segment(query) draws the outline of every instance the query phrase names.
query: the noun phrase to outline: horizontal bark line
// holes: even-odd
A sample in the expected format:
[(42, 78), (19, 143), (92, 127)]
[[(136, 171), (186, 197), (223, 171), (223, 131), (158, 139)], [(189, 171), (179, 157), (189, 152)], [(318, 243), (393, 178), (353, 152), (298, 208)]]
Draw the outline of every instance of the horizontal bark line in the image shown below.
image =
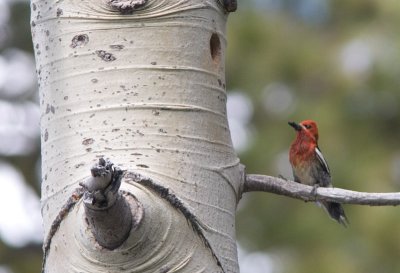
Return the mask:
[(339, 188), (331, 188), (319, 187), (313, 192), (314, 187), (283, 179), (265, 175), (247, 174), (245, 178), (243, 192), (261, 191), (273, 193), (290, 197), (306, 201), (328, 201), (346, 204), (352, 204), (376, 206), (395, 206), (400, 205), (400, 192), (379, 193), (371, 192), (373, 193), (353, 191)]
[[(219, 74), (202, 68), (194, 67), (179, 65), (161, 65), (157, 64), (139, 65), (138, 64), (129, 66), (120, 64), (117, 66), (107, 66), (107, 67), (99, 65), (98, 62), (90, 60), (99, 67), (97, 70), (93, 70), (83, 71), (79, 73), (70, 73), (68, 74), (64, 73), (63, 77), (56, 78), (52, 80), (47, 80), (47, 85), (51, 85), (63, 80), (72, 79), (76, 77), (80, 77), (83, 75), (91, 75), (91, 77), (94, 73), (98, 73), (115, 72), (122, 73), (125, 71), (133, 70), (142, 71), (146, 71), (147, 74), (150, 69), (150, 71), (165, 72), (170, 71), (183, 73), (187, 73), (189, 72), (199, 74), (203, 74), (214, 77), (219, 77)], [(60, 61), (56, 59), (56, 60), (46, 63), (42, 66), (44, 68), (46, 65), (51, 67), (51, 63)], [(89, 53), (86, 53), (87, 57), (94, 57), (95, 55), (94, 50)], [(191, 80), (193, 81), (193, 77), (187, 77), (188, 81)], [(71, 57), (65, 56), (65, 60), (66, 59)], [(117, 51), (116, 55), (117, 54), (122, 51)], [(81, 65), (87, 65), (85, 62)], [(46, 83), (42, 86), (45, 87)], [(77, 64), (75, 61), (75, 67)]]
[[(177, 105), (179, 104), (159, 103), (124, 103), (126, 104), (121, 103), (121, 104), (98, 106), (94, 108), (79, 111), (70, 109), (66, 111), (63, 115), (60, 114), (56, 117), (52, 117), (51, 121), (55, 121), (67, 118), (71, 118), (80, 115), (88, 114), (93, 113), (97, 113), (100, 111), (115, 111), (119, 110), (128, 111), (138, 110), (144, 111), (148, 110), (159, 111), (184, 112), (201, 112), (216, 116), (220, 118), (225, 118), (226, 114), (212, 109), (200, 106), (189, 104), (185, 104)], [(42, 119), (46, 117), (45, 115), (42, 115)]]

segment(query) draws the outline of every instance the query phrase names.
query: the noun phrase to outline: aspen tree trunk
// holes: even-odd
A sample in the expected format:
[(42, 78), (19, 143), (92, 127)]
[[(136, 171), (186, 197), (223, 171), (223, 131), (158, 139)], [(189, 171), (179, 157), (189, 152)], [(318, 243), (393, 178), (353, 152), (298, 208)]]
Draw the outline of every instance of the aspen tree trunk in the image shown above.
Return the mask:
[[(224, 59), (226, 46), (225, 27), (227, 14), (219, 0), (139, 0), (133, 1), (95, 0), (32, 0), (32, 31), (40, 90), (42, 157), (42, 211), (46, 238), (52, 237), (47, 243), (44, 272), (239, 272), (237, 260), (235, 233), (235, 210), (241, 194), (242, 182), (239, 161), (233, 149), (227, 121)], [(132, 213), (132, 226), (123, 242), (116, 247), (106, 248), (95, 238), (85, 204), (75, 190), (90, 177), (90, 168), (103, 157), (108, 158), (127, 174), (121, 180), (121, 197)], [(139, 174), (153, 181), (152, 187), (137, 182), (134, 177)], [(110, 233), (125, 225), (124, 218), (111, 229)]]

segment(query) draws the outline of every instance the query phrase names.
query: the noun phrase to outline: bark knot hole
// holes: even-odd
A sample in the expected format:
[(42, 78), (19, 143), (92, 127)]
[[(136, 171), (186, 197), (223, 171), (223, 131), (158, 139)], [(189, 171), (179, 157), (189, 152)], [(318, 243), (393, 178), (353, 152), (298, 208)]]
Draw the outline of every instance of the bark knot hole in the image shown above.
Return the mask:
[(86, 45), (89, 41), (89, 36), (86, 34), (78, 34), (80, 35), (75, 35), (72, 40), (70, 46), (71, 48), (82, 47)]
[(217, 33), (213, 33), (210, 39), (210, 51), (212, 59), (214, 62), (214, 63), (218, 64), (220, 63), (221, 55), (221, 45), (219, 37)]

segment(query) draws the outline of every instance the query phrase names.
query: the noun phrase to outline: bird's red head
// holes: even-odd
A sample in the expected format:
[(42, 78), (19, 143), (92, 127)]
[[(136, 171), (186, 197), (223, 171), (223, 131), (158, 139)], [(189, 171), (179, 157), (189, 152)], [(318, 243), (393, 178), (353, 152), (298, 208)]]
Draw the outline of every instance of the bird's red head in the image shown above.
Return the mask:
[(299, 137), (307, 137), (314, 140), (316, 142), (318, 141), (318, 137), (319, 137), (317, 125), (315, 121), (311, 120), (304, 120), (298, 124), (294, 122), (289, 122), (289, 125), (293, 127), (297, 132)]

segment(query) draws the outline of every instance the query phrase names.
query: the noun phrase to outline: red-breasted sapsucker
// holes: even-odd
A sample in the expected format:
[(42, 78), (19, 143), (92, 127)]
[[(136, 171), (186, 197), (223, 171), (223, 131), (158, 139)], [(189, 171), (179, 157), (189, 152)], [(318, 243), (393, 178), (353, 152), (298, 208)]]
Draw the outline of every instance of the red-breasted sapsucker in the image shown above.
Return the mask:
[[(297, 132), (296, 138), (291, 145), (289, 155), (289, 160), (292, 167), (294, 179), (297, 182), (315, 187), (332, 187), (331, 177), (329, 167), (318, 146), (318, 130), (316, 122), (309, 120), (305, 120), (300, 123), (290, 122), (289, 123)], [(346, 227), (348, 225), (348, 221), (341, 204), (335, 202), (319, 201), (319, 203), (323, 206), (330, 216), (334, 220)]]

